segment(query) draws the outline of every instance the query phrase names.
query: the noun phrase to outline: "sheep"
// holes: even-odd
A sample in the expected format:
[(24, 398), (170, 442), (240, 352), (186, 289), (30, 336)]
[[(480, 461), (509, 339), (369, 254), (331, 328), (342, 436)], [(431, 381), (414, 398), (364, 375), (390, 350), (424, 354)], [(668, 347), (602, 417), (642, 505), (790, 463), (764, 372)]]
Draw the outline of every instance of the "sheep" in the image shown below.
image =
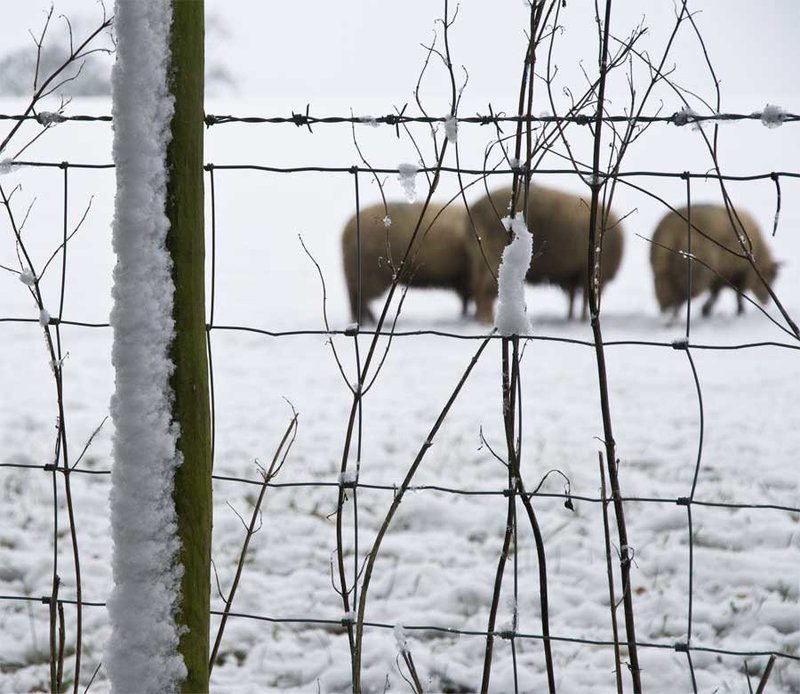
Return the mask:
[[(738, 222), (733, 226), (726, 206), (713, 204), (699, 204), (691, 206), (691, 253), (699, 262), (693, 262), (691, 296), (695, 297), (708, 290), (709, 295), (702, 307), (702, 315), (709, 316), (721, 289), (730, 285), (737, 293), (737, 315), (744, 312), (743, 291), (751, 290), (762, 304), (771, 298), (766, 286), (743, 253), (737, 237)], [(687, 259), (682, 253), (688, 252), (687, 228), (688, 224), (688, 210), (684, 207), (664, 215), (653, 233), (650, 257), (656, 297), (662, 312), (672, 308), (674, 316), (688, 297), (687, 276)], [(779, 264), (774, 261), (753, 217), (744, 211), (737, 211), (733, 218), (740, 221), (752, 244), (753, 259), (766, 282), (770, 285), (776, 278)]]
[[(357, 232), (355, 215), (347, 222), (342, 235), (343, 265), (353, 321), (375, 322), (375, 318), (369, 308), (368, 302), (382, 294), (391, 285), (394, 271), (398, 270), (423, 209), (422, 203), (390, 202), (385, 206), (377, 203), (360, 211), (361, 255), (361, 301), (359, 307), (357, 267)], [(429, 204), (407, 264), (398, 281), (406, 286), (449, 288), (457, 293), (462, 303), (462, 313), (466, 314), (470, 293), (469, 271), (470, 267), (463, 210), (453, 205), (445, 206)]]
[[(590, 214), (589, 200), (577, 195), (536, 185), (530, 187), (527, 215), (528, 227), (534, 236), (533, 259), (525, 280), (531, 284), (547, 283), (557, 285), (567, 293), (569, 301), (568, 319), (572, 320), (574, 313), (574, 300), (577, 289), (582, 289), (583, 301), (581, 316), (585, 321), (588, 301), (588, 238)], [(475, 227), (471, 243), (473, 294), (476, 305), (476, 318), (482, 322), (491, 322), (493, 301), (497, 294), (497, 271), (508, 236), (499, 218), (508, 214), (508, 204), (511, 198), (511, 187), (492, 192), (471, 207), (471, 217)], [(623, 233), (619, 218), (610, 211), (606, 221), (602, 247), (600, 280), (602, 285), (614, 277), (620, 265), (624, 246)]]

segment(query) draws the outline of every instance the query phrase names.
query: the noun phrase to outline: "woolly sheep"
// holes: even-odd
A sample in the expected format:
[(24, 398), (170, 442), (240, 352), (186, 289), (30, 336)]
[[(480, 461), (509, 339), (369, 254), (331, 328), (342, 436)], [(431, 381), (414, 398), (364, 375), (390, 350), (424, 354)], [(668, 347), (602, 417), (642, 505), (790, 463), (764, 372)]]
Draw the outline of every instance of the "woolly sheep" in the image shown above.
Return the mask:
[[(361, 249), (361, 306), (358, 305), (357, 248), (356, 215), (347, 222), (342, 235), (343, 266), (353, 320), (376, 321), (367, 303), (382, 294), (391, 285), (393, 273), (400, 265), (423, 209), (422, 203), (391, 202), (386, 205), (378, 204), (362, 209), (360, 215)], [(430, 204), (420, 227), (409, 261), (400, 278), (400, 284), (417, 287), (433, 287), (454, 289), (462, 301), (462, 310), (465, 314), (470, 294), (469, 271), (470, 267), (463, 210), (454, 205), (446, 206)], [(392, 221), (388, 226), (383, 220), (387, 217)]]
[[(767, 289), (748, 260), (743, 255), (737, 236), (738, 223), (734, 226), (725, 205), (699, 204), (691, 207), (692, 234), (691, 239), (691, 252), (700, 262), (693, 262), (691, 296), (695, 297), (708, 290), (709, 295), (702, 307), (702, 315), (709, 315), (721, 289), (730, 285), (737, 293), (737, 314), (744, 312), (742, 293), (747, 290), (752, 291), (762, 304), (770, 300)], [(655, 292), (661, 311), (672, 309), (675, 314), (687, 299), (687, 259), (679, 253), (688, 251), (687, 229), (688, 210), (684, 207), (664, 216), (656, 228), (652, 238), (650, 260), (653, 271)], [(773, 259), (752, 216), (743, 211), (737, 211), (738, 218), (751, 241), (754, 260), (766, 282), (771, 284), (777, 275), (778, 265)]]
[[(525, 280), (531, 284), (554, 284), (563, 289), (569, 296), (568, 318), (573, 319), (575, 293), (580, 288), (583, 294), (582, 319), (586, 319), (588, 268), (588, 236), (590, 212), (589, 201), (580, 196), (536, 185), (530, 188), (527, 216), (528, 226), (534, 238), (533, 259)], [(509, 239), (500, 219), (507, 215), (511, 192), (509, 187), (491, 193), (471, 207), (471, 215), (480, 244), (474, 239), (475, 234), (471, 233), (471, 243), (473, 294), (476, 304), (476, 318), (483, 322), (491, 322), (493, 301), (497, 294), (497, 283), (495, 279), (504, 247)], [(608, 216), (603, 242), (601, 266), (601, 286), (614, 277), (620, 265), (624, 246), (623, 234), (619, 218), (611, 212)]]

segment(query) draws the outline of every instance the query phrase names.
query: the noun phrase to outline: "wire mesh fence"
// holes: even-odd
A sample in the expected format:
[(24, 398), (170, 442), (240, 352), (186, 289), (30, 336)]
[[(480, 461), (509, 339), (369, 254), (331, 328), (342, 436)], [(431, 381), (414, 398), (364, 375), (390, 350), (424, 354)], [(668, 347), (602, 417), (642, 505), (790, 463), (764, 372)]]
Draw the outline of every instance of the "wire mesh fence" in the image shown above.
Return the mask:
[[(719, 687), (797, 691), (800, 681), (796, 527), (800, 514), (796, 483), (786, 477), (795, 453), (796, 414), (787, 401), (800, 347), (792, 295), (777, 294), (755, 255), (755, 234), (743, 223), (730, 186), (769, 186), (771, 237), (786, 236), (783, 209), (800, 171), (723, 172), (715, 130), (722, 123), (794, 127), (800, 116), (771, 106), (747, 113), (722, 112), (718, 105), (697, 114), (663, 68), (674, 33), (660, 63), (637, 49), (641, 26), (610, 52), (608, 22), (597, 17), (603, 57), (599, 76), (558, 115), (532, 115), (535, 51), (554, 39), (561, 3), (533, 3), (518, 112), (463, 115), (447, 37), (454, 18), (444, 3), (443, 47), (429, 46), (422, 78), (432, 57), (441, 58), (453, 93), (447, 116), (429, 116), (415, 91), (421, 115), (312, 115), (310, 106), (289, 115), (204, 115), (208, 133), (240, 131), (255, 164), (207, 157), (207, 348), (210, 382), (215, 524), (212, 615), (212, 688), (244, 686), (302, 691), (382, 691), (407, 685), (412, 691), (699, 691)], [(10, 560), (0, 577), (0, 620), (17, 641), (0, 660), (2, 677), (31, 689), (100, 689), (112, 551), (101, 505), (109, 493), (109, 430), (95, 419), (111, 392), (109, 322), (83, 311), (106, 286), (110, 269), (91, 248), (109, 239), (95, 233), (78, 252), (93, 203), (77, 207), (76, 177), (102, 175), (109, 209), (113, 163), (25, 158), (0, 160), (0, 192), (11, 234), (2, 256), (3, 271), (29, 289), (35, 312), (12, 300), (0, 308), (0, 328), (9, 334), (5, 359), (28, 365), (43, 330), (48, 380), (6, 369), (9, 397), (35, 401), (39, 422), (8, 415), (7, 452), (0, 461), (4, 502), (0, 547)], [(510, 210), (529, 210), (532, 181), (582, 184), (589, 231), (587, 275), (581, 278), (590, 324), (535, 319), (528, 334), (502, 334), (477, 321), (407, 320), (407, 288), (423, 267), (412, 248), (435, 192), (450, 195), (446, 205), (465, 208), (478, 246), (488, 237), (468, 214), (478, 192), (512, 180)], [(612, 199), (617, 189), (682, 218), (687, 246), (668, 248), (679, 257), (686, 302), (668, 325), (637, 310), (617, 320), (600, 307), (600, 259)], [(697, 247), (709, 235), (692, 223), (705, 184), (715, 185), (739, 244), (731, 252), (755, 271), (774, 305), (766, 309), (746, 297), (747, 281), (707, 265)], [(309, 165), (278, 165), (277, 156), (256, 156), (251, 131), (292, 129), (311, 136), (325, 129), (348, 128), (360, 164), (321, 163), (313, 146)], [(623, 154), (649, 127), (696, 128), (712, 163), (707, 170), (624, 169)], [(378, 196), (382, 201), (390, 278), (376, 325), (363, 322), (365, 211)], [(333, 198), (354, 213), (357, 269), (353, 323), (341, 319), (346, 298), (332, 289), (341, 260), (328, 232), (312, 234)], [(692, 296), (702, 269), (712, 271), (711, 296), (730, 286), (758, 310), (741, 324), (699, 323)], [(409, 244), (390, 249), (387, 179), (411, 188), (418, 176), (428, 189)], [(420, 166), (372, 166), (360, 148), (357, 126), (412, 143)], [(631, 105), (615, 114), (603, 103), (608, 72), (641, 60), (650, 81), (638, 103), (631, 69)], [(62, 110), (0, 114), (16, 126), (108, 128), (108, 115), (68, 115)], [(59, 178), (41, 189), (54, 211), (45, 225), (58, 235), (34, 232), (14, 176), (34, 188), (51, 173)], [(461, 165), (457, 128), (491, 133), (481, 166)], [(665, 81), (685, 106), (669, 115), (645, 113), (647, 94)], [(555, 73), (548, 59), (541, 75), (552, 107)], [(50, 453), (41, 443), (53, 411), (57, 420)], [(583, 161), (565, 128), (577, 128), (586, 145)], [(684, 2), (674, 25), (689, 22), (706, 49)], [(431, 137), (436, 163), (425, 162), (423, 137)], [(610, 141), (608, 162), (601, 157), (602, 131)], [(269, 222), (278, 202), (293, 210)], [(336, 182), (329, 191), (303, 177)], [(261, 465), (255, 451), (267, 451), (272, 463)], [(288, 264), (287, 247), (304, 230)], [(656, 182), (676, 184), (668, 196)], [(642, 244), (659, 245), (642, 230)]]
[[(604, 343), (609, 349), (636, 348), (663, 355), (665, 350), (684, 354), (695, 386), (700, 438), (693, 477), (682, 496), (641, 496), (622, 493), (616, 501), (626, 505), (679, 508), (685, 514), (688, 560), (685, 597), (684, 629), (670, 641), (636, 638), (637, 649), (677, 652), (685, 658), (690, 681), (695, 688), (693, 658), (702, 653), (737, 658), (763, 673), (752, 661), (775, 658), (782, 668), (795, 667), (800, 657), (789, 648), (732, 648), (693, 639), (693, 588), (696, 565), (696, 529), (693, 513), (696, 509), (725, 512), (752, 510), (764, 513), (800, 514), (800, 506), (790, 504), (751, 502), (746, 499), (720, 500), (699, 496), (695, 488), (703, 464), (704, 394), (693, 356), (700, 352), (762, 351), (771, 348), (796, 352), (800, 346), (788, 329), (784, 340), (760, 340), (730, 344), (694, 342), (688, 308), (684, 336), (673, 339), (611, 339)], [(216, 432), (215, 371), (215, 339), (226, 334), (250, 334), (265, 339), (289, 340), (303, 336), (338, 340), (340, 353), (350, 343), (357, 366), (364, 357), (364, 341), (375, 337), (396, 340), (394, 349), (402, 350), (404, 341), (434, 337), (443, 350), (449, 342), (481, 343), (480, 351), (490, 342), (500, 344), (504, 339), (473, 324), (454, 330), (385, 328), (378, 332), (365, 325), (277, 330), (251, 325), (220, 324), (215, 314), (217, 247), (226, 230), (217, 220), (217, 194), (227, 171), (246, 171), (252, 176), (300, 173), (312, 167), (285, 168), (250, 165), (215, 164), (206, 164), (209, 205), (209, 298), (207, 333), (212, 391), (212, 426)], [(109, 476), (109, 467), (81, 465), (83, 453), (73, 462), (65, 457), (65, 439), (70, 410), (61, 375), (69, 345), (62, 334), (63, 327), (85, 330), (109, 330), (108, 323), (82, 321), (77, 307), (72, 317), (63, 310), (70, 245), (70, 175), (79, 169), (112, 169), (112, 164), (18, 161), (15, 166), (62, 170), (63, 224), (61, 244), (50, 260), (62, 269), (59, 311), (42, 319), (5, 315), (0, 320), (4, 324), (22, 323), (52, 335), (59, 436), (53, 459), (42, 463), (0, 462), (3, 470), (20, 469), (32, 475), (43, 472), (50, 477), (53, 490), (52, 543), (55, 558), (64, 539), (60, 505), (65, 482), (87, 476)], [(406, 493), (507, 500), (521, 497), (516, 484), (473, 487), (397, 480), (391, 483), (362, 482), (359, 475), (340, 474), (334, 481), (298, 477), (287, 482), (260, 475), (244, 476), (214, 473), (216, 495), (225, 497), (232, 484), (246, 489), (293, 490), (315, 489), (327, 497), (329, 509), (349, 509), (349, 530), (343, 522), (341, 533), (353, 535), (350, 542), (340, 538), (340, 554), (347, 544), (352, 584), (347, 591), (337, 587), (332, 574), (333, 590), (349, 597), (351, 607), (357, 604), (364, 562), (370, 551), (364, 549), (364, 530), (359, 531), (359, 505), (366, 505), (364, 494), (377, 495), (385, 502)], [(398, 623), (409, 640), (421, 633), (479, 639), (496, 638), (509, 645), (509, 657), (515, 659), (516, 644), (527, 641), (610, 649), (628, 646), (625, 637), (599, 638), (557, 632), (549, 634), (518, 628), (513, 624), (488, 630), (426, 622), (422, 619), (409, 623), (400, 615), (392, 622), (362, 619), (366, 642), (374, 630), (397, 630)], [(53, 592), (45, 595), (3, 594), (0, 598), (6, 605), (29, 603), (49, 612), (58, 641), (51, 654), (64, 653), (79, 608), (96, 609), (105, 606), (103, 595), (60, 595), (60, 578), (53, 581)], [(344, 611), (340, 617), (330, 617), (330, 611), (285, 615), (238, 610), (224, 599), (211, 614), (230, 620), (264, 622), (311, 630), (325, 629), (343, 636), (354, 629), (357, 619), (353, 611)], [(584, 504), (604, 511), (611, 501), (603, 486), (603, 494), (547, 491), (547, 474), (534, 490), (525, 492), (525, 499), (535, 504), (551, 499), (566, 505)], [(644, 189), (649, 177), (673, 177), (690, 183), (693, 178), (709, 178), (707, 173), (640, 171), (618, 173), (618, 179)], [(555, 334), (541, 334), (537, 331), (520, 339), (531, 344), (545, 343), (594, 349), (594, 340)], [(350, 177), (357, 188), (360, 175), (397, 174), (398, 170), (351, 167), (313, 167), (316, 172)], [(718, 174), (723, 180), (773, 180), (776, 187), (775, 208), (780, 211), (780, 179), (800, 177), (797, 172), (783, 171), (734, 177)], [(478, 176), (507, 176), (511, 170), (461, 170)], [(70, 571), (63, 561), (53, 560), (52, 573), (58, 577)], [(356, 425), (352, 433), (357, 451), (362, 448), (362, 426)], [(359, 389), (348, 383), (359, 411), (364, 406)], [(542, 175), (576, 175), (567, 169), (536, 172)], [(397, 668), (416, 676), (412, 659)], [(516, 552), (512, 554), (515, 582), (520, 581)], [(511, 516), (514, 539), (519, 529), (515, 514)], [(267, 514), (268, 522), (280, 527), (281, 519)], [(433, 434), (424, 441), (421, 454), (432, 444)], [(80, 524), (76, 524), (75, 553), (81, 533)], [(84, 556), (90, 549), (80, 548)]]

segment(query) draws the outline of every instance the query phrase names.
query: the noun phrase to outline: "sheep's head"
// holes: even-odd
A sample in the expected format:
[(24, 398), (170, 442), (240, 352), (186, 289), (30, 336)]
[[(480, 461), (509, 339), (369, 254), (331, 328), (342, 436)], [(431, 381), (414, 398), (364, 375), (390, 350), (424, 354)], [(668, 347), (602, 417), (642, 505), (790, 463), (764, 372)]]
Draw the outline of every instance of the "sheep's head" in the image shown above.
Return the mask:
[(757, 279), (753, 292), (762, 304), (768, 303), (770, 295), (767, 289), (767, 285), (772, 286), (777, 276), (781, 262), (770, 261), (768, 265), (760, 267), (761, 273), (766, 285)]

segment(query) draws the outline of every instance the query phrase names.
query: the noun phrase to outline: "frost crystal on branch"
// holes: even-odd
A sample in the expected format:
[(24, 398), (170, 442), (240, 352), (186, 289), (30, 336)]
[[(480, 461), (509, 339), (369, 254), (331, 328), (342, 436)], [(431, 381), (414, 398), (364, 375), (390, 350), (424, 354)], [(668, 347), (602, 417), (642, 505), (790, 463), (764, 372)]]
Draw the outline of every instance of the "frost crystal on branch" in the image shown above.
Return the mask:
[(419, 169), (416, 164), (406, 163), (402, 163), (398, 165), (398, 179), (400, 183), (407, 201), (412, 204), (416, 199), (416, 192), (415, 181), (416, 175)]
[(506, 229), (512, 231), (514, 235), (512, 242), (505, 247), (498, 273), (498, 304), (496, 326), (501, 335), (507, 336), (526, 334), (530, 331), (530, 322), (527, 315), (525, 300), (525, 278), (531, 262), (533, 246), (533, 238), (520, 213), (512, 218), (506, 216), (502, 221)]

